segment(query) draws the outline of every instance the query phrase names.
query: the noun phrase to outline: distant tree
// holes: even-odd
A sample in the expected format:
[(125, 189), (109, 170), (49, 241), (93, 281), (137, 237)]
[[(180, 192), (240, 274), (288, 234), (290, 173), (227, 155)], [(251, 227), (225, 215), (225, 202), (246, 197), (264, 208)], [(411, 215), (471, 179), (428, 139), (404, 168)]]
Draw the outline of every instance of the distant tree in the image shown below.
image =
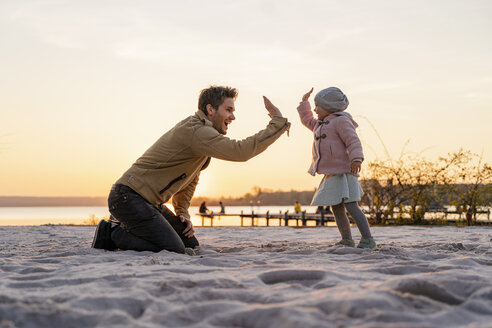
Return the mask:
[(262, 188), (258, 186), (254, 186), (252, 189), (253, 193), (253, 196), (254, 194), (256, 198), (257, 197), (261, 196), (262, 192)]

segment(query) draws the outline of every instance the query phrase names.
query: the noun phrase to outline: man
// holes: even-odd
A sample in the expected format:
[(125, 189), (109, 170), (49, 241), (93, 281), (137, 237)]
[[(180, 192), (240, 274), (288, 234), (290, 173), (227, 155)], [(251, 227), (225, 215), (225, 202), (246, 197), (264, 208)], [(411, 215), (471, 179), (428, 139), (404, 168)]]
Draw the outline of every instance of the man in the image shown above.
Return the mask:
[(204, 201), (200, 204), (199, 209), (199, 213), (208, 214), (209, 214), (209, 210), (206, 205), (206, 201)]
[[(200, 171), (208, 167), (211, 157), (231, 161), (246, 161), (262, 152), (285, 132), (291, 124), (268, 99), (263, 96), (265, 105), (271, 119), (266, 128), (243, 140), (233, 140), (225, 137), (230, 123), (234, 120), (234, 102), (237, 96), (236, 88), (212, 86), (201, 91), (198, 103), (198, 112), (180, 122), (156, 141), (123, 175), (113, 186), (108, 198), (109, 211), (115, 220), (100, 222), (96, 229), (92, 247), (110, 250), (119, 249), (143, 251), (148, 250), (157, 252), (163, 250), (184, 253), (186, 247), (195, 248), (199, 244), (195, 237), (188, 209), (199, 179)], [(173, 213), (163, 204), (171, 199), (177, 215)]]

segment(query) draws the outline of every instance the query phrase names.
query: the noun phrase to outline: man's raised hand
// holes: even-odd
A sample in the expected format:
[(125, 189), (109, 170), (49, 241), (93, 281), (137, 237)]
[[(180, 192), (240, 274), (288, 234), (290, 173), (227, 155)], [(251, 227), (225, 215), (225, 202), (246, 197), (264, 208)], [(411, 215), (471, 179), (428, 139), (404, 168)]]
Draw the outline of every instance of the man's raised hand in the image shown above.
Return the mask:
[(272, 103), (267, 97), (263, 96), (265, 107), (269, 113), (270, 118), (272, 118), (275, 116), (282, 117), (282, 115), (279, 109), (275, 106)]

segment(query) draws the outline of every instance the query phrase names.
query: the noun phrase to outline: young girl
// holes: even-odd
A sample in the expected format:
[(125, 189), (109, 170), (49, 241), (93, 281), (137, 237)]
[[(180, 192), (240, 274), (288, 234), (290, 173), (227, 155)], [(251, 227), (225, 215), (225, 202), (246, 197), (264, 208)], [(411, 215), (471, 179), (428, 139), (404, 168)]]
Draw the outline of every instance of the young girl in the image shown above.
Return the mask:
[(347, 98), (341, 90), (335, 87), (330, 87), (317, 93), (314, 100), (317, 119), (313, 117), (310, 104), (308, 101), (313, 89), (303, 96), (302, 101), (297, 109), (302, 123), (314, 133), (313, 154), (313, 160), (308, 173), (314, 176), (316, 172), (324, 176), (313, 198), (311, 205), (330, 205), (342, 238), (337, 244), (347, 246), (356, 247), (351, 234), (349, 221), (346, 214), (345, 209), (349, 212), (356, 224), (361, 234), (361, 239), (357, 247), (362, 248), (376, 248), (376, 243), (372, 237), (367, 219), (357, 204), (361, 199), (363, 192), (358, 182), (358, 178), (363, 158), (362, 146), (355, 129), (358, 126), (349, 113), (343, 112), (347, 107), (349, 103)]

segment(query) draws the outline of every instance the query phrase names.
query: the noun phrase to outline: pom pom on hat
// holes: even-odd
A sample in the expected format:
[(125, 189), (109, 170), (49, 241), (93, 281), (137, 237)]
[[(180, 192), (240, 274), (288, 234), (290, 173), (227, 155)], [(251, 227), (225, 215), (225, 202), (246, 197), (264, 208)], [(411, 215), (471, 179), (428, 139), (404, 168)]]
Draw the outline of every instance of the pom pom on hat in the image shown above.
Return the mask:
[(324, 109), (331, 112), (338, 112), (343, 111), (347, 108), (349, 103), (348, 99), (344, 93), (340, 89), (336, 87), (329, 87), (318, 92), (314, 99), (316, 105), (318, 105)]

